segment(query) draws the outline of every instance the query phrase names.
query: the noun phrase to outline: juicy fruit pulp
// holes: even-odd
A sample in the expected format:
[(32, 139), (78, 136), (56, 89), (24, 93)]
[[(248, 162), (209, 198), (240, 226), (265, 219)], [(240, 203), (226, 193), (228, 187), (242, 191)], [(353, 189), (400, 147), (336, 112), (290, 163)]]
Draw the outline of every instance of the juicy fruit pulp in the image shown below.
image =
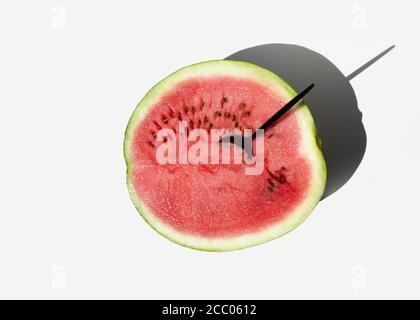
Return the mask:
[[(290, 144), (298, 146), (301, 139), (296, 119), (292, 116), (288, 117), (277, 127), (267, 132), (265, 170), (260, 176), (248, 176), (244, 174), (244, 165), (226, 164), (217, 165), (211, 164), (189, 165), (161, 165), (155, 162), (157, 143), (155, 137), (157, 131), (162, 128), (178, 129), (178, 122), (186, 119), (190, 130), (199, 127), (209, 131), (213, 128), (249, 128), (254, 129), (259, 126), (285, 102), (281, 98), (271, 95), (268, 89), (256, 82), (246, 79), (224, 78), (216, 76), (208, 79), (197, 78), (181, 83), (176, 89), (162, 97), (136, 129), (133, 142), (133, 160), (151, 164), (132, 173), (133, 181), (137, 192), (149, 208), (162, 220), (183, 232), (209, 237), (238, 235), (244, 232), (255, 231), (271, 223), (280, 219), (296, 205), (306, 191), (310, 172), (309, 165), (297, 148), (290, 148)], [(258, 103), (265, 108), (258, 108)]]
[(200, 128), (208, 132), (212, 129), (256, 129), (292, 97), (296, 94), (285, 82), (269, 71), (248, 63), (228, 61), (212, 61), (184, 68), (165, 79), (148, 93), (136, 109), (127, 128), (125, 144), (125, 154), (128, 168), (127, 179), (130, 193), (136, 206), (145, 219), (158, 231), (170, 239), (183, 245), (205, 250), (232, 250), (253, 245), (273, 239), (289, 231), (302, 222), (320, 199), (325, 185), (325, 164), (317, 145), (314, 124), (308, 109), (303, 103), (295, 107), (277, 124), (264, 134), (264, 169), (260, 175), (244, 175), (245, 164), (173, 164), (161, 165), (156, 160), (156, 150), (163, 141), (156, 141), (157, 132), (164, 127), (178, 134), (179, 122), (184, 120), (188, 124), (187, 137), (190, 130)]

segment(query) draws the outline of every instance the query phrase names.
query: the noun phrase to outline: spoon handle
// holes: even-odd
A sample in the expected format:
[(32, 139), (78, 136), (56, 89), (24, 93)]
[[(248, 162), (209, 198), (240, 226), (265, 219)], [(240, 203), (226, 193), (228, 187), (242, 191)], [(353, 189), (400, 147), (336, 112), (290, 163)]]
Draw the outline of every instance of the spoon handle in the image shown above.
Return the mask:
[[(267, 129), (274, 124), (286, 113), (304, 97), (314, 86), (314, 84), (311, 84), (287, 103), (287, 104), (282, 107), (272, 116), (258, 129), (261, 130), (265, 130)], [(252, 140), (254, 140), (255, 139), (257, 135), (257, 131), (255, 131), (252, 135)]]

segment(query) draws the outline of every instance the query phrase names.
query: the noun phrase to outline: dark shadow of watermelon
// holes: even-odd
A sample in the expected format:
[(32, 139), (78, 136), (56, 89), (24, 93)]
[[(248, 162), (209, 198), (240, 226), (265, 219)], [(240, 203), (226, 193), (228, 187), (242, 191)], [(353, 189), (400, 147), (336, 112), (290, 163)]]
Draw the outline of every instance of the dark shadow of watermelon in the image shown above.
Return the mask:
[(284, 79), (298, 92), (314, 82), (315, 87), (308, 96), (304, 99), (311, 111), (315, 120), (319, 136), (322, 141), (322, 148), (327, 165), (328, 177), (326, 188), (323, 198), (327, 197), (342, 187), (351, 177), (357, 169), (363, 158), (366, 149), (367, 137), (362, 121), (362, 114), (358, 108), (357, 100), (353, 89), (348, 80), (336, 66), (323, 56), (311, 50), (297, 45), (279, 44), (268, 44), (240, 50), (225, 59), (246, 61), (256, 64), (272, 71)]

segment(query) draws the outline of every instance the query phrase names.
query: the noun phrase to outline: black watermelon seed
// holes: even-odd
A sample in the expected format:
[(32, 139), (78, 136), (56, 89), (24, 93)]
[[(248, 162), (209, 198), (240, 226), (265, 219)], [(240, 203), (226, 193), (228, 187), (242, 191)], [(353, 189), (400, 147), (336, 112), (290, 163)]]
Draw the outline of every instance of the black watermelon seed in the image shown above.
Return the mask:
[(286, 181), (286, 179), (284, 175), (279, 175), (281, 176), (276, 177), (276, 179), (280, 184), (284, 184)]
[(239, 105), (239, 109), (243, 110), (243, 108), (244, 110), (246, 106), (245, 103), (240, 103)]

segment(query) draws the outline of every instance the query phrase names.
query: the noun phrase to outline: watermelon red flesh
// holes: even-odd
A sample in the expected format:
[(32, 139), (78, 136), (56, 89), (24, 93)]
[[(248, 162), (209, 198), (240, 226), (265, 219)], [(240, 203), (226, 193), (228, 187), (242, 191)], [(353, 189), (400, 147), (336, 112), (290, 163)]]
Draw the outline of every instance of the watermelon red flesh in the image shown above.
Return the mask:
[(267, 131), (264, 138), (265, 149), (264, 170), (261, 175), (245, 175), (245, 164), (196, 165), (192, 164), (161, 165), (156, 162), (156, 149), (159, 144), (154, 137), (159, 128), (172, 128), (177, 131), (180, 119), (187, 121), (191, 128), (223, 128), (256, 129), (289, 99), (273, 91), (268, 86), (253, 80), (237, 77), (213, 76), (211, 77), (197, 77), (183, 81), (167, 92), (153, 105), (134, 131), (130, 146), (131, 162), (130, 174), (134, 191), (148, 209), (161, 221), (180, 232), (207, 238), (231, 237), (259, 231), (286, 218), (306, 195), (312, 176), (311, 165), (301, 150), (302, 133), (294, 110), (290, 111), (278, 124)]

